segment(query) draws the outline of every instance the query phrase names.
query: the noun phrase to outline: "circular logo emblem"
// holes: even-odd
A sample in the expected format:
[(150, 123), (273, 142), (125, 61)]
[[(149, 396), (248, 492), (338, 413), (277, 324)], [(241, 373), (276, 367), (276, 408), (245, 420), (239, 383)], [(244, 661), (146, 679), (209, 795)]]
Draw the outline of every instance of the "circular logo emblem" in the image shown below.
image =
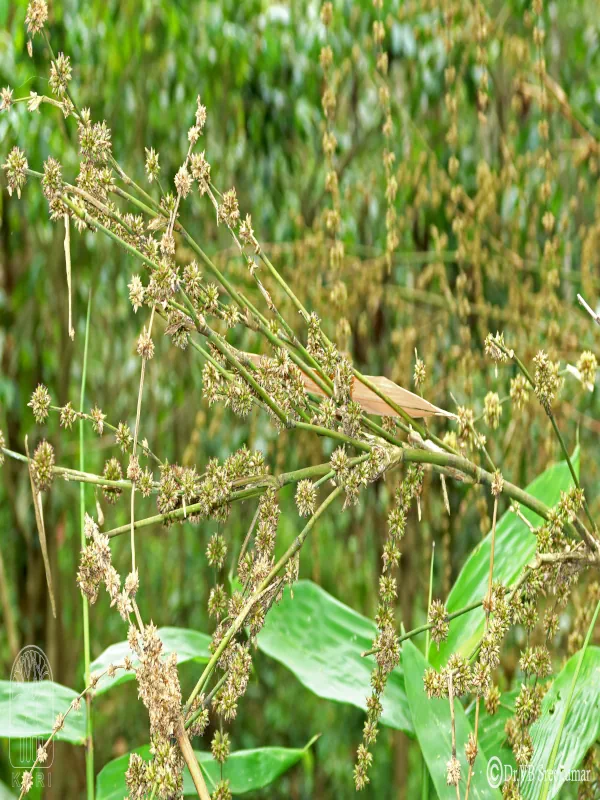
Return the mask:
[(487, 776), (488, 782), (491, 788), (495, 789), (499, 787), (502, 781), (503, 769), (502, 763), (497, 756), (493, 756), (488, 762), (487, 771)]
[[(38, 747), (44, 744), (47, 739), (56, 716), (54, 702), (51, 667), (45, 653), (38, 646), (28, 645), (21, 650), (15, 660), (11, 671), (9, 712), (11, 728), (16, 732), (22, 731), (23, 737), (17, 740), (10, 749), (10, 758), (11, 766), (16, 769), (29, 769), (35, 760)], [(53, 759), (53, 741), (48, 748), (46, 761), (38, 766), (46, 769), (51, 766)]]

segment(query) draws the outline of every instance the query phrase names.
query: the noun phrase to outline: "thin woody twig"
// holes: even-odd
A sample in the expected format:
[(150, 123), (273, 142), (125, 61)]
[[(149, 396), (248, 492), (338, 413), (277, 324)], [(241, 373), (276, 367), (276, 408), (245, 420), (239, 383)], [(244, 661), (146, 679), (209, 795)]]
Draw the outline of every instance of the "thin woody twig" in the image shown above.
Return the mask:
[(595, 312), (589, 305), (582, 296), (578, 293), (577, 298), (579, 302), (582, 306), (588, 313), (596, 323), (600, 325), (600, 315)]

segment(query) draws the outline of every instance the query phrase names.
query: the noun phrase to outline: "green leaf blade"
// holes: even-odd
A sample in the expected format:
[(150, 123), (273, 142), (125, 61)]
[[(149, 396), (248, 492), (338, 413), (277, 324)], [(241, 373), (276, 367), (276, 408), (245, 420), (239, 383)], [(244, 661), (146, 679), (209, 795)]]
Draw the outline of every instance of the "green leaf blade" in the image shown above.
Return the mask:
[[(370, 677), (374, 666), (373, 657), (362, 657), (361, 653), (371, 648), (376, 634), (376, 624), (337, 600), (311, 581), (299, 581), (293, 588), (293, 600), (288, 589), (281, 603), (271, 609), (263, 629), (258, 636), (258, 648), (290, 669), (302, 684), (319, 697), (366, 709), (366, 699), (371, 693)], [(414, 730), (405, 690), (403, 672), (399, 666), (390, 675), (383, 699), (382, 723), (412, 735)]]
[[(494, 563), (494, 580), (502, 581), (506, 586), (514, 584), (533, 557), (536, 549), (536, 539), (524, 522), (508, 510), (498, 522), (496, 529)], [(491, 533), (473, 550), (465, 563), (448, 597), (447, 608), (449, 614), (484, 598), (488, 587), (491, 540)], [(484, 613), (482, 609), (476, 609), (450, 623), (450, 632), (445, 642), (441, 643), (439, 649), (431, 648), (430, 661), (435, 668), (445, 664), (452, 653), (457, 652), (463, 656), (469, 656), (478, 643), (484, 628)], [(552, 465), (540, 475), (525, 490), (551, 508), (560, 500), (561, 492), (569, 489), (573, 484), (567, 461), (562, 461)], [(523, 515), (532, 525), (538, 525), (543, 521), (538, 515), (522, 506)], [(572, 459), (575, 470), (579, 471), (579, 448), (577, 448)]]
[[(304, 748), (267, 747), (233, 752), (223, 767), (223, 778), (230, 780), (230, 789), (235, 796), (263, 788), (269, 785), (295, 765), (306, 755), (308, 747), (312, 745), (314, 739)], [(122, 800), (127, 793), (125, 779), (130, 753), (108, 763), (97, 776), (96, 800)], [(208, 752), (194, 751), (205, 777), (209, 791), (213, 790), (221, 775), (221, 767)], [(197, 796), (188, 768), (184, 772), (184, 796)], [(151, 756), (149, 744), (132, 751), (141, 755), (144, 760), (149, 760)]]
[[(208, 662), (210, 655), (208, 647), (212, 638), (203, 633), (188, 629), (172, 627), (164, 627), (157, 630), (163, 644), (165, 654), (177, 652), (177, 663), (181, 664), (193, 660), (203, 663)], [(91, 672), (99, 673), (104, 671), (111, 664), (122, 663), (125, 657), (129, 655), (135, 667), (138, 662), (138, 658), (131, 650), (126, 640), (109, 646), (91, 665)], [(119, 670), (112, 679), (107, 674), (101, 678), (96, 689), (96, 694), (101, 694), (120, 684), (134, 679), (134, 673)]]
[[(423, 655), (410, 641), (406, 641), (402, 648), (402, 656), (407, 694), (414, 721), (416, 736), (427, 765), (428, 770), (440, 800), (456, 800), (456, 790), (454, 786), (447, 786), (446, 779), (447, 762), (451, 759), (452, 748), (450, 707), (448, 699), (428, 699), (423, 687), (423, 675), (428, 665)], [(501, 794), (498, 789), (492, 787), (488, 779), (488, 761), (481, 746), (474, 765), (474, 770), (469, 797), (484, 800), (499, 800)], [(461, 764), (461, 796), (464, 795), (468, 770), (464, 747), (472, 730), (469, 720), (460, 702), (456, 699), (454, 704), (457, 751), (457, 757)]]
[[(9, 681), (1, 680), (0, 685), (0, 738), (40, 738), (49, 736), (59, 713), (65, 714), (69, 708), (72, 701), (78, 694), (73, 690), (51, 681), (25, 682)], [(85, 702), (82, 701), (79, 711), (72, 710), (67, 717), (63, 728), (56, 733), (55, 740), (68, 742), (79, 745), (84, 744), (86, 736), (86, 722), (87, 716)]]
[[(569, 776), (570, 771), (578, 768), (587, 751), (600, 734), (600, 647), (589, 647), (585, 652), (572, 701), (561, 736), (548, 798), (555, 797)], [(539, 797), (546, 769), (557, 733), (560, 727), (570, 688), (580, 655), (580, 650), (569, 659), (542, 700), (542, 716), (530, 727), (534, 751), (531, 763), (522, 784), (522, 793), (525, 800), (533, 800)]]
[[(505, 729), (506, 722), (514, 716), (514, 704), (519, 692), (518, 688), (507, 692), (503, 692), (501, 696), (501, 705), (493, 716), (487, 713), (484, 702), (480, 702), (480, 710), (478, 734), (478, 742), (489, 760), (493, 757), (500, 759), (501, 763), (516, 769), (516, 764), (513, 753), (509, 745)], [(476, 712), (474, 703), (468, 715), (470, 723), (474, 727)]]

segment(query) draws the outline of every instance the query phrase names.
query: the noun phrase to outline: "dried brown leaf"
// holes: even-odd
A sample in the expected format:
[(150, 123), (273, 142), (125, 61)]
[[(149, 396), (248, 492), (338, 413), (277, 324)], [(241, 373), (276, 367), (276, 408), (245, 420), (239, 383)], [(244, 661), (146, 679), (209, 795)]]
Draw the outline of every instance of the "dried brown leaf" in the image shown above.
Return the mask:
[[(455, 415), (438, 407), (421, 397), (399, 386), (384, 376), (364, 376), (393, 402), (413, 418), (427, 418), (433, 416), (455, 417)], [(400, 416), (386, 401), (381, 398), (370, 388), (354, 378), (352, 390), (352, 399), (359, 404), (366, 413), (383, 416), (396, 417)], [(302, 372), (304, 384), (307, 391), (322, 397), (326, 397), (325, 393), (307, 373)], [(257, 366), (261, 356), (251, 353), (243, 353), (242, 355)]]

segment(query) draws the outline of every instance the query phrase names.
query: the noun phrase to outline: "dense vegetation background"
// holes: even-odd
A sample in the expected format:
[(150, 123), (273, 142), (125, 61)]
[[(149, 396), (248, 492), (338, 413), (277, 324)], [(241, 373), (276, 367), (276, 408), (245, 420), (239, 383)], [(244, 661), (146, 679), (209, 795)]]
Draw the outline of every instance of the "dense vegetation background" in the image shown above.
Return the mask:
[[(600, 69), (597, 6), (592, 2), (549, 3), (544, 12), (546, 72), (568, 93), (564, 104), (548, 91), (548, 111), (541, 111), (529, 3), (518, 0), (485, 4), (489, 106), (485, 125), (479, 120), (477, 36), (466, 4), (384, 3), (397, 177), (398, 245), (386, 259), (384, 144), (371, 29), (375, 14), (370, 1), (338, 3), (330, 37), (335, 57), (337, 160), (346, 255), (341, 269), (331, 271), (322, 214), (330, 202), (324, 186), (320, 4), (312, 2), (93, 0), (50, 4), (49, 26), (56, 49), (70, 53), (79, 102), (109, 123), (119, 159), (142, 181), (145, 146), (161, 151), (162, 180), (167, 184), (180, 163), (197, 93), (210, 111), (204, 142), (221, 187), (236, 185), (242, 209), (251, 210), (256, 233), (284, 275), (366, 374), (387, 376), (411, 388), (416, 350), (427, 366), (424, 396), (444, 409), (469, 404), (481, 415), (488, 390), (507, 398), (512, 369), (501, 368), (499, 378), (482, 353), (486, 333), (500, 329), (526, 362), (543, 346), (565, 366), (594, 344), (595, 329), (575, 303), (577, 290), (593, 303), (599, 288), (598, 134)], [(0, 196), (0, 424), (10, 448), (22, 451), (25, 436), (37, 438), (27, 401), (39, 381), (48, 386), (58, 406), (78, 398), (87, 297), (93, 291), (87, 398), (118, 420), (134, 420), (139, 367), (134, 351), (141, 324), (126, 300), (132, 265), (118, 248), (92, 234), (72, 236), (75, 341), (69, 339), (62, 228), (48, 222), (46, 203), (37, 185), (26, 187), (27, 203), (10, 201), (3, 181)], [(47, 652), (56, 681), (71, 687), (82, 683), (81, 601), (74, 579), (79, 556), (78, 487), (64, 484), (44, 500), (59, 612), (56, 621), (50, 613), (26, 470), (7, 459), (0, 480), (0, 575), (13, 616), (0, 627), (0, 672), (7, 677), (18, 646), (35, 642)], [(277, 663), (258, 652), (252, 681), (233, 734), (236, 749), (271, 744), (302, 747), (314, 733), (322, 733), (311, 759), (256, 797), (345, 798), (353, 791), (351, 766), (364, 719), (362, 710), (318, 699)], [(162, 455), (186, 464), (225, 456), (244, 442), (265, 452), (269, 464), (288, 470), (320, 460), (328, 445), (273, 431), (264, 416), (253, 414), (246, 423), (201, 399), (201, 363), (158, 337), (146, 385), (143, 433)], [(436, 542), (434, 595), (445, 598), (467, 553), (490, 527), (491, 500), (480, 488), (448, 484), (452, 515), (445, 515), (438, 481), (424, 501), (422, 524), (411, 519), (402, 558), (398, 619), (408, 630), (425, 619), (432, 542)], [(327, 515), (303, 557), (300, 573), (367, 617), (374, 614), (388, 490), (377, 483), (358, 507)], [(214, 576), (203, 555), (215, 522), (145, 532), (140, 567), (155, 622), (212, 632), (205, 605)], [(520, 411), (504, 402), (498, 430), (488, 430), (490, 452), (513, 482), (523, 486), (559, 455), (546, 418), (533, 402)], [(0, 159), (17, 143), (37, 170), (49, 154), (60, 154), (66, 174), (77, 158), (74, 131), (51, 109), (31, 116), (20, 106), (0, 116)], [(582, 476), (592, 510), (598, 513), (598, 396), (568, 374), (557, 415), (570, 447), (582, 442)], [(0, 0), (0, 84), (27, 91), (45, 82), (47, 55), (41, 45), (27, 58), (23, 1)], [(129, 683), (97, 702), (96, 766), (147, 741), (147, 723)], [(367, 797), (413, 797), (420, 780), (417, 752), (403, 733), (382, 729)], [(186, 221), (223, 267), (246, 281), (208, 202), (186, 206)], [(77, 797), (85, 781), (83, 751), (57, 745), (52, 797)], [(92, 656), (124, 637), (120, 619), (99, 605), (92, 613)], [(537, 123), (549, 118), (552, 191), (546, 204), (539, 201), (541, 143)], [(444, 71), (452, 62), (457, 69), (458, 140), (451, 146)], [(46, 427), (60, 463), (77, 462), (77, 435), (59, 437), (56, 416)], [(551, 270), (544, 258), (543, 214), (550, 208), (556, 221), (557, 244)], [(88, 436), (88, 469), (101, 472), (111, 441)], [(240, 542), (253, 512), (242, 506), (233, 510), (227, 535)], [(280, 526), (284, 542), (297, 533), (297, 516), (290, 488)], [(583, 586), (563, 619), (565, 650), (575, 617), (586, 611)], [(103, 509), (116, 526), (128, 522), (126, 503)], [(517, 667), (508, 650), (502, 666), (507, 688)], [(443, 19), (448, 7), (454, 10), (450, 54)], [(127, 542), (116, 541), (114, 561), (127, 560)], [(235, 344), (248, 351), (256, 348), (247, 330)], [(194, 672), (190, 664), (182, 670), (182, 685), (193, 686)], [(0, 749), (0, 778), (8, 775), (7, 748)], [(450, 160), (459, 159), (457, 182)]]

